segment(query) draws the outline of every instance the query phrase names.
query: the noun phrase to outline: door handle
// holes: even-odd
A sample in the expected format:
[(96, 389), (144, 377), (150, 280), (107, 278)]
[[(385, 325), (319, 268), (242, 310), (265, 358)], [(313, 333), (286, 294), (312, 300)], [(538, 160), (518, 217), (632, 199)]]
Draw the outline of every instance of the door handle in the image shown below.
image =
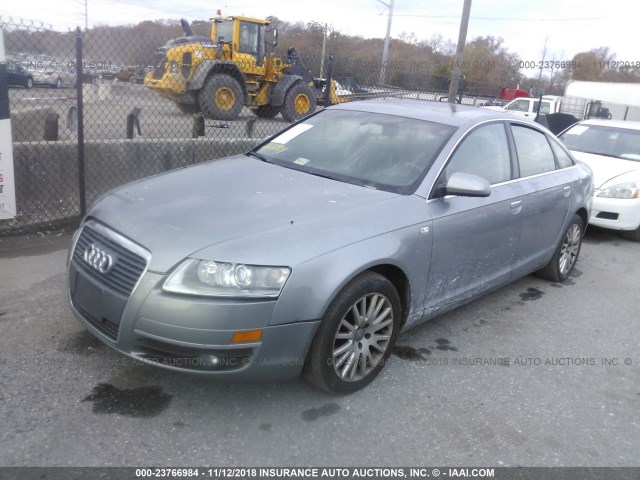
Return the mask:
[(512, 201), (510, 205), (512, 212), (512, 214), (519, 214), (522, 209), (522, 201)]
[(571, 187), (569, 186), (565, 186), (563, 189), (563, 197), (569, 197), (571, 193)]

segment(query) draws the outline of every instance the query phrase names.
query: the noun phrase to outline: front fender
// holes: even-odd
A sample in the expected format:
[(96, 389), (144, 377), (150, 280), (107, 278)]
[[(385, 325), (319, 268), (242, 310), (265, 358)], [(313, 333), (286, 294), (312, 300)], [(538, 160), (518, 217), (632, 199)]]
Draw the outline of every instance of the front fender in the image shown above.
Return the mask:
[(411, 292), (411, 297), (406, 325), (413, 323), (422, 315), (422, 294), (426, 289), (431, 253), (431, 235), (422, 234), (420, 229), (431, 222), (413, 225), (357, 242), (312, 259), (295, 267), (276, 305), (270, 324), (275, 325), (320, 319), (336, 296), (351, 280), (364, 271), (380, 265), (393, 265), (402, 271), (408, 279)]
[(244, 91), (246, 87), (246, 83), (244, 75), (239, 69), (236, 64), (230, 61), (214, 60), (203, 60), (198, 65), (190, 80), (187, 85), (187, 90), (198, 90), (202, 88), (206, 79), (211, 71), (215, 70), (220, 72), (229, 74), (238, 80), (241, 84)]
[(286, 93), (290, 86), (294, 84), (297, 81), (302, 81), (302, 77), (294, 75), (285, 75), (276, 85), (273, 91), (271, 98), (271, 105), (276, 106), (281, 106), (284, 104), (284, 100)]

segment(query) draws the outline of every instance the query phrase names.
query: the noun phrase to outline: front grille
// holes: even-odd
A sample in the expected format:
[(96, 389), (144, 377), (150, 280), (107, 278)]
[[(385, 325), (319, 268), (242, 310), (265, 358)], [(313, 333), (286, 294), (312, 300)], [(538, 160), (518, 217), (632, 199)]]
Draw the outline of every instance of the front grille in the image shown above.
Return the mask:
[(596, 216), (596, 218), (611, 220), (617, 220), (619, 216), (619, 214), (618, 213), (608, 212), (599, 212)]
[[(96, 280), (101, 284), (126, 297), (130, 295), (146, 266), (146, 260), (138, 254), (134, 253), (113, 240), (85, 225), (78, 239), (73, 256), (74, 262), (84, 272)], [(86, 263), (83, 257), (84, 253), (91, 244), (101, 246), (111, 252), (114, 259), (113, 266), (107, 273), (101, 273)]]
[(73, 305), (88, 323), (105, 335), (114, 341), (118, 340), (117, 339), (119, 329), (119, 325), (114, 323), (106, 318), (98, 319), (96, 318), (84, 309), (78, 304), (73, 296), (71, 297)]

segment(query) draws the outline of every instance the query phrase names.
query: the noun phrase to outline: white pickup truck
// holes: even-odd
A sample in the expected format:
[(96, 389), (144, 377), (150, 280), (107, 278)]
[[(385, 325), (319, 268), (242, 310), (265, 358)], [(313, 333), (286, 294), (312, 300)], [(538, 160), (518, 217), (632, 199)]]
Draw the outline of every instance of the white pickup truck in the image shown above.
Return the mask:
[(555, 96), (548, 95), (541, 98), (517, 98), (505, 105), (500, 107), (481, 107), (492, 110), (507, 112), (511, 114), (535, 119), (538, 112), (538, 105), (541, 101), (539, 113), (543, 115), (555, 113), (565, 113), (570, 114), (580, 120), (590, 117), (606, 117), (608, 113), (607, 109), (602, 107), (601, 102), (589, 100), (584, 98)]

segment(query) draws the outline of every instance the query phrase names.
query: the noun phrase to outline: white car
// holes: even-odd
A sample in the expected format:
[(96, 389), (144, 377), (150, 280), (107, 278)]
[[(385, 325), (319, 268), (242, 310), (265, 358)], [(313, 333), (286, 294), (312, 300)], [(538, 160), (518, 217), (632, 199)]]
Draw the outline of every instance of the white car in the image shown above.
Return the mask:
[(31, 70), (33, 77), (34, 84), (58, 88), (75, 86), (76, 82), (76, 76), (75, 72), (72, 68), (65, 66), (59, 66), (42, 69), (35, 69)]
[(634, 241), (640, 241), (640, 122), (603, 120), (586, 120), (573, 125), (561, 134), (560, 138), (576, 158), (584, 162), (592, 169), (595, 189), (593, 203), (589, 223), (601, 227), (622, 231), (624, 236)]

